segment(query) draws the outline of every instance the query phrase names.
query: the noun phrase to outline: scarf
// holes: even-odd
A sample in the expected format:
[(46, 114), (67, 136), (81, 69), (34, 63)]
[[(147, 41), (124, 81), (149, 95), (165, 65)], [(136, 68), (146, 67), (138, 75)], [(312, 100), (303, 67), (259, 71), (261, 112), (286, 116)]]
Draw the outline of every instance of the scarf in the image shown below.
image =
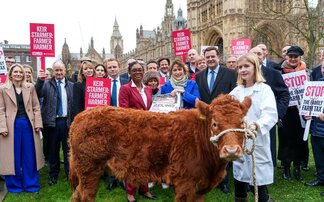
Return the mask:
[(301, 62), (297, 67), (293, 67), (289, 65), (285, 60), (281, 66), (281, 69), (282, 67), (284, 73), (289, 73), (299, 71), (305, 70), (306, 69), (306, 65), (302, 60)]
[[(174, 89), (181, 91), (179, 92), (183, 92), (185, 91), (184, 88), (186, 87), (188, 79), (189, 78), (185, 75), (182, 80), (178, 80), (174, 79), (171, 75), (170, 81), (171, 85), (173, 88)], [(178, 96), (180, 96), (180, 108), (183, 108), (183, 104), (182, 95), (183, 97), (182, 93), (179, 93)]]
[(172, 77), (170, 78), (170, 82), (173, 88), (184, 92), (184, 88), (186, 87), (188, 79), (188, 77), (186, 75), (182, 78), (184, 79), (178, 80), (177, 80)]

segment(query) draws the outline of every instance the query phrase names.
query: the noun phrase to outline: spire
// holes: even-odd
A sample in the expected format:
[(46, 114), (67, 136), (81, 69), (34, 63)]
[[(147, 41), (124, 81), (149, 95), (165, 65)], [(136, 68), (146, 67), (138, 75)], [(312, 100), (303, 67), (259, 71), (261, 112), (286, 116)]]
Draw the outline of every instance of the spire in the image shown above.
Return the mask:
[(173, 11), (173, 5), (172, 0), (167, 0), (165, 8), (165, 17), (169, 16), (173, 16), (174, 12)]
[(115, 16), (115, 20), (113, 28), (113, 32), (112, 37), (121, 37), (121, 35), (119, 31), (119, 26), (117, 22), (117, 18)]
[(94, 41), (92, 36), (91, 39), (91, 48), (94, 48)]

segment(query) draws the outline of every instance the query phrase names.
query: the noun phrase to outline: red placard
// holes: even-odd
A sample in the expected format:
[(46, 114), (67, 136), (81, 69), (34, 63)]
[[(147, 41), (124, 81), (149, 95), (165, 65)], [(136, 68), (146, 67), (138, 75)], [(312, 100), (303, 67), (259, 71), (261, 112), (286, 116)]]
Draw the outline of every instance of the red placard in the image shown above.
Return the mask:
[(95, 78), (89, 77), (86, 79), (86, 83), (85, 102), (85, 109), (93, 108), (97, 106), (99, 106), (110, 105), (111, 89), (111, 80), (106, 78)]
[(231, 54), (237, 57), (239, 57), (249, 52), (251, 45), (251, 40), (248, 38), (244, 39), (238, 39), (232, 40), (231, 45)]
[(55, 47), (54, 28), (54, 24), (46, 24), (34, 23), (30, 23), (30, 55), (33, 57), (55, 57)]
[(7, 75), (0, 75), (0, 85), (4, 84), (6, 81)]
[(190, 31), (188, 30), (180, 30), (172, 32), (172, 35), (174, 47), (174, 52), (175, 56), (180, 56), (184, 57), (188, 54), (187, 53), (191, 48)]

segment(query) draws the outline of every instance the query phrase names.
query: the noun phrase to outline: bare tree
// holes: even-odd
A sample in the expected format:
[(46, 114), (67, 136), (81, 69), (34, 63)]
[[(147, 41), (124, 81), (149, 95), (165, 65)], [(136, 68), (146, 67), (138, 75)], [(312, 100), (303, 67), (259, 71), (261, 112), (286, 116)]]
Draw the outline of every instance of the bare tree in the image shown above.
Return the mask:
[[(250, 8), (248, 17), (248, 26), (251, 32), (257, 33), (259, 36), (263, 37), (266, 43), (273, 47), (277, 42), (281, 47), (277, 47), (272, 51), (279, 56), (280, 55), (277, 51), (286, 44), (284, 43), (296, 44), (307, 47), (307, 54), (305, 58), (308, 67), (312, 67), (316, 61), (316, 52), (324, 35), (324, 0), (318, 0), (318, 5), (316, 0), (253, 0), (249, 3), (260, 4), (259, 8)], [(259, 9), (259, 12), (254, 12), (254, 9)], [(315, 3), (315, 8), (313, 3)]]

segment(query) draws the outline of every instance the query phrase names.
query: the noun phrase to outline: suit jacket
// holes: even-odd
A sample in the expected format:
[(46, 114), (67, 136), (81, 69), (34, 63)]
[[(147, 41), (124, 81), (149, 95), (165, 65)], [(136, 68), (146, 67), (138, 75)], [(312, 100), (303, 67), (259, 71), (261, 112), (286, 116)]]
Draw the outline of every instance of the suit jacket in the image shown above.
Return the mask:
[[(8, 136), (0, 136), (0, 175), (15, 175), (14, 150), (14, 123), (16, 118), (17, 110), (18, 112), (16, 97), (14, 89), (12, 86), (8, 88), (4, 86), (0, 86), (0, 133), (4, 132), (8, 132)], [(41, 145), (40, 134), (35, 132), (34, 128), (43, 128), (41, 116), (39, 103), (36, 91), (33, 84), (26, 83), (26, 84), (22, 86), (22, 94), (26, 113), (31, 125), (33, 131), (33, 135), (35, 151), (36, 158), (37, 170), (38, 170), (44, 166), (44, 162), (43, 158)]]
[(127, 82), (125, 83), (128, 83), (131, 79), (128, 73), (128, 72), (124, 73), (119, 75), (120, 79), (126, 80)]
[(152, 92), (151, 88), (144, 85), (143, 86), (147, 99), (147, 106), (145, 106), (143, 99), (136, 87), (132, 87), (132, 82), (131, 80), (128, 84), (121, 86), (119, 93), (119, 105), (120, 107), (138, 109), (149, 110), (151, 106), (152, 102)]
[(281, 118), (285, 115), (288, 107), (290, 97), (288, 88), (284, 82), (284, 81), (280, 72), (276, 70), (271, 68), (265, 67), (262, 65), (261, 69), (264, 77), (266, 81), (265, 83), (269, 85), (271, 88), (275, 96), (277, 105), (278, 116)]
[(318, 66), (314, 68), (313, 69), (311, 73), (311, 79), (312, 81), (316, 81), (321, 80), (319, 79), (323, 77), (323, 76), (321, 72), (321, 65)]
[(128, 83), (129, 81), (129, 79), (124, 78), (120, 76), (119, 77), (119, 78), (121, 85), (124, 85)]
[(268, 68), (277, 69), (275, 70), (280, 70), (280, 68), (279, 64), (274, 62), (274, 61), (267, 59), (266, 62), (266, 67)]
[(215, 98), (220, 94), (227, 94), (233, 90), (236, 86), (237, 79), (237, 75), (236, 71), (231, 69), (220, 66), (219, 69), (218, 73), (215, 80), (212, 92), (210, 93), (207, 81), (207, 78), (208, 68), (206, 68), (198, 73), (196, 76), (196, 81), (199, 88), (200, 96), (201, 96), (201, 100), (208, 104), (210, 104), (214, 98)]

